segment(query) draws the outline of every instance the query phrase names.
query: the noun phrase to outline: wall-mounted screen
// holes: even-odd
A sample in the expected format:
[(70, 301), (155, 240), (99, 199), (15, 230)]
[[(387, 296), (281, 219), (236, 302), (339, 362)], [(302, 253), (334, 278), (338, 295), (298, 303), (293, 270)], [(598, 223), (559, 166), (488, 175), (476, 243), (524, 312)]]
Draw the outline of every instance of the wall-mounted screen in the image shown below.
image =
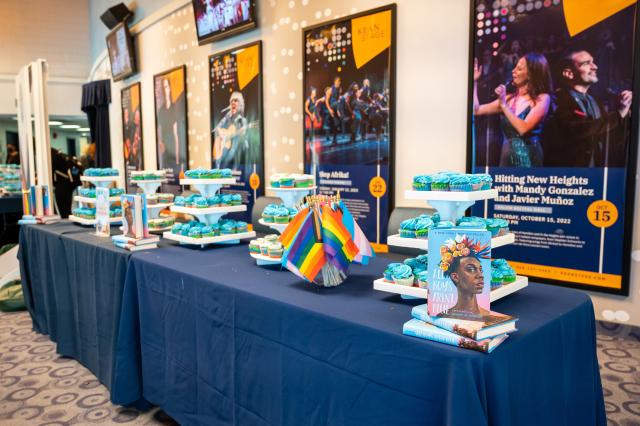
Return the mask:
[(197, 34), (199, 44), (205, 44), (223, 38), (257, 27), (257, 23), (256, 4), (255, 0), (192, 0)]
[(136, 66), (133, 48), (132, 38), (127, 27), (126, 22), (121, 22), (107, 35), (106, 40), (112, 75), (114, 81), (121, 80), (136, 73)]

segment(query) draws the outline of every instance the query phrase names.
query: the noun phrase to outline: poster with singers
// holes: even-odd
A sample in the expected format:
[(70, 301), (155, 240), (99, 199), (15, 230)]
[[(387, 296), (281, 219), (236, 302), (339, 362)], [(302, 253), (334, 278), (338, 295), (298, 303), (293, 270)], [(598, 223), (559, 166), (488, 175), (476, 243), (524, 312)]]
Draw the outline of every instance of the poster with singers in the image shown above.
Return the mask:
[(125, 182), (127, 193), (135, 193), (136, 187), (130, 183), (130, 171), (143, 170), (143, 146), (142, 131), (140, 82), (122, 89), (121, 94), (122, 121), (123, 127), (123, 149), (125, 169)]
[(264, 157), (262, 123), (262, 98), (261, 41), (209, 56), (210, 105), (211, 117), (211, 163), (213, 168), (230, 168), (237, 183), (221, 189), (221, 193), (241, 193), (242, 203), (247, 205), (247, 211), (227, 215), (233, 218), (250, 222), (253, 204), (256, 198), (264, 194), (263, 183)]
[(154, 76), (154, 92), (156, 127), (156, 143), (158, 168), (167, 170), (166, 177), (168, 181), (163, 191), (175, 193), (180, 192), (179, 180), (188, 168), (188, 152), (186, 86), (186, 67), (182, 65)]
[(304, 159), (305, 173), (315, 174), (319, 193), (333, 194), (339, 191), (344, 201), (375, 248), (381, 249), (386, 242), (388, 218), (392, 207), (394, 130), (395, 64), (395, 5), (390, 5), (303, 29), (304, 147)]
[(514, 245), (496, 249), (496, 256), (506, 258), (518, 273), (535, 281), (618, 294), (628, 294), (637, 148), (637, 102), (633, 92), (638, 83), (634, 78), (634, 54), (638, 47), (638, 8), (635, 0), (592, 2), (587, 9), (580, 0), (526, 1), (496, 1), (476, 0), (472, 2), (473, 49), (469, 72), (474, 86), (469, 95), (470, 115), (468, 161), (473, 172), (491, 174), (499, 197), (482, 204), (477, 202), (473, 215), (507, 219), (516, 238)]

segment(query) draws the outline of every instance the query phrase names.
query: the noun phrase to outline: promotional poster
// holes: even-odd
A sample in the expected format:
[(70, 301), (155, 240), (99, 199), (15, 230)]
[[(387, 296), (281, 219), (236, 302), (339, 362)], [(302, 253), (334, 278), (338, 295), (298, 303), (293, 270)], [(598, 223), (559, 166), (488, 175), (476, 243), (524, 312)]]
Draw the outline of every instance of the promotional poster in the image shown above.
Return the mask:
[(438, 316), (465, 320), (484, 321), (486, 317), (491, 316), (490, 307), (491, 273), (491, 235), (490, 231), (475, 230), (450, 229), (446, 230), (434, 230), (429, 233), (428, 248), (428, 257), (429, 295), (427, 302), (429, 316)]
[(636, 46), (636, 1), (630, 0), (592, 3), (587, 9), (577, 0), (495, 2), (476, 0), (473, 4), (473, 49), (470, 67), (473, 85), (470, 94), (469, 166), (473, 172), (491, 174), (500, 197), (485, 203), (477, 203), (473, 210), (474, 215), (507, 219), (516, 237), (515, 244), (499, 250), (499, 256), (507, 259), (519, 275), (529, 276), (533, 280), (620, 294), (628, 294), (631, 226), (636, 162), (636, 144), (633, 71)]
[(394, 143), (395, 49), (395, 4), (304, 29), (303, 36), (304, 62), (304, 147), (305, 173), (315, 174), (319, 193), (330, 194), (338, 192), (373, 245), (386, 243), (388, 216), (392, 207), (390, 190), (393, 186), (392, 160)]
[(110, 213), (109, 190), (108, 188), (97, 187), (96, 190), (96, 202), (95, 206), (96, 210), (96, 235), (102, 237), (106, 237), (110, 236)]
[(158, 168), (168, 170), (166, 175), (169, 184), (164, 186), (166, 191), (176, 193), (180, 190), (179, 183), (180, 178), (188, 168), (187, 108), (186, 99), (186, 68), (184, 65), (154, 76), (154, 88), (156, 123), (156, 135)]
[(221, 193), (238, 193), (242, 195), (242, 203), (247, 205), (247, 211), (230, 215), (235, 219), (250, 222), (252, 206), (256, 198), (264, 193), (262, 186), (264, 165), (262, 126), (262, 85), (261, 62), (261, 43), (257, 42), (209, 57), (210, 79), (210, 92), (212, 168), (230, 168), (238, 183), (222, 189)]
[(130, 182), (130, 172), (133, 171), (143, 170), (143, 148), (141, 110), (140, 83), (136, 83), (123, 89), (121, 93), (122, 116), (123, 130), (123, 147), (125, 170), (125, 186), (128, 193), (135, 192), (134, 186)]

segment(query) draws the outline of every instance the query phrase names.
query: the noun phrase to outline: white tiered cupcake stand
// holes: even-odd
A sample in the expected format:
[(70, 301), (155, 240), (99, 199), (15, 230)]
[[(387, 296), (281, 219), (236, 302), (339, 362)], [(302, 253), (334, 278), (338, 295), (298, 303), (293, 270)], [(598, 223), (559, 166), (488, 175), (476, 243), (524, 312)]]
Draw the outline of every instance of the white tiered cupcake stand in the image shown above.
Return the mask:
[[(162, 184), (162, 183), (166, 182), (166, 179), (140, 180), (135, 180), (131, 179), (130, 182), (136, 185), (143, 190), (144, 194), (147, 196), (155, 194)], [(173, 203), (165, 203), (147, 204), (148, 219), (155, 219), (159, 217), (161, 211), (173, 205)], [(164, 228), (154, 228), (156, 229), (149, 228), (149, 232), (156, 233), (167, 231), (171, 229), (171, 227), (166, 227)]]
[[(109, 188), (112, 182), (118, 181), (119, 176), (80, 176), (81, 181), (90, 183), (97, 188)], [(74, 215), (69, 215), (68, 219), (76, 223), (87, 226), (92, 226), (97, 223), (97, 219), (89, 219), (78, 217)], [(90, 204), (95, 205), (97, 199), (95, 198), (80, 196), (74, 196), (74, 200), (78, 202), (81, 207)], [(122, 223), (122, 219), (119, 215), (118, 217), (110, 217), (109, 221), (112, 224)], [(120, 201), (119, 195), (114, 197), (109, 197), (109, 204)]]
[[(170, 210), (173, 212), (193, 215), (201, 222), (207, 225), (217, 224), (221, 217), (229, 213), (247, 211), (247, 205), (202, 208), (188, 207), (172, 205)], [(230, 244), (237, 244), (242, 239), (254, 238), (256, 234), (254, 231), (209, 237), (196, 238), (175, 234), (169, 231), (162, 234), (164, 238), (177, 241), (183, 244), (198, 245), (202, 247), (206, 245), (219, 243)], [(180, 179), (180, 185), (190, 185), (204, 197), (210, 197), (216, 194), (224, 185), (233, 184), (236, 182), (235, 178), (223, 178), (219, 179)]]
[[(276, 196), (282, 200), (284, 206), (288, 208), (292, 208), (318, 187), (314, 185), (309, 187), (300, 188), (283, 188), (267, 187), (266, 189), (274, 192)], [(258, 266), (273, 265), (280, 264), (281, 260), (262, 255), (263, 254), (249, 253), (256, 261)], [(282, 223), (266, 222), (262, 218), (258, 220), (261, 225), (269, 227), (281, 234), (286, 229), (289, 224), (287, 223)]]
[[(405, 191), (405, 198), (412, 200), (422, 200), (437, 210), (443, 220), (451, 221), (455, 224), (460, 217), (464, 216), (465, 211), (477, 201), (486, 200), (497, 197), (498, 193), (496, 189), (468, 192), (444, 191), (421, 191), (409, 190)], [(417, 287), (404, 286), (388, 282), (383, 277), (374, 281), (374, 289), (387, 292), (399, 294), (411, 298), (427, 298), (428, 290)], [(528, 285), (528, 278), (523, 276), (517, 276), (515, 282), (504, 285), (490, 292), (491, 302), (523, 289)], [(392, 246), (428, 250), (428, 239), (408, 238), (396, 234), (388, 237), (387, 244)], [(512, 232), (502, 236), (492, 238), (492, 249), (514, 243), (516, 238)]]

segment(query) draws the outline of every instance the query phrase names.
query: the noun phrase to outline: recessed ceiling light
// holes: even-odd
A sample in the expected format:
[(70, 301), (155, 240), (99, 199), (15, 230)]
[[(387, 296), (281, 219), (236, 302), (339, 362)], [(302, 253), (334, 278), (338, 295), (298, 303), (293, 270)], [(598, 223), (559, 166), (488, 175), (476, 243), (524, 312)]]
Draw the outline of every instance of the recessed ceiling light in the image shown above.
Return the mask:
[(79, 125), (71, 124), (65, 124), (60, 126), (61, 129), (77, 129), (81, 127)]
[(86, 127), (83, 127), (75, 129), (80, 132), (89, 132), (90, 130), (90, 128)]
[(63, 124), (63, 122), (57, 121), (49, 121), (49, 126), (58, 126)]

